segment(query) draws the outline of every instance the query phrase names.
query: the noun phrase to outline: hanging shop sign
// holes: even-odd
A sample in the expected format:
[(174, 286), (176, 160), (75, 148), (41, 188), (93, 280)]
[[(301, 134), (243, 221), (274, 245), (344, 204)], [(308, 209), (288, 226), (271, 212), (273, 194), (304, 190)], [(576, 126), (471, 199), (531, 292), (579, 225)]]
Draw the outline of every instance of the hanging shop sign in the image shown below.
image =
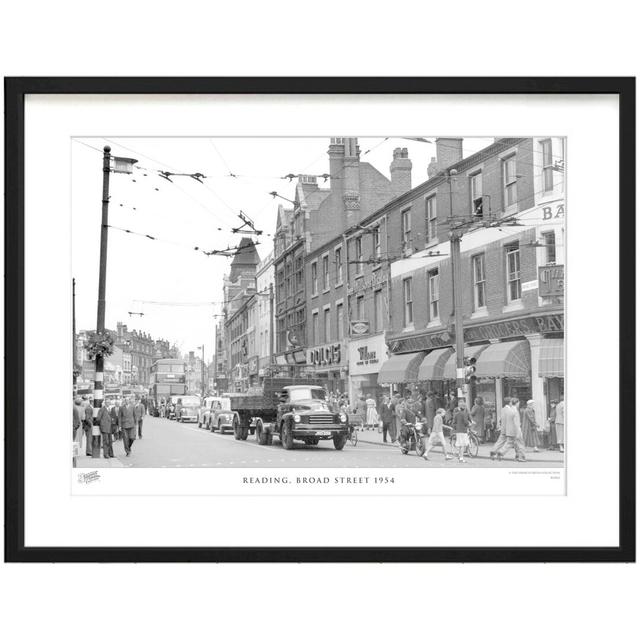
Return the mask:
[(539, 267), (538, 272), (538, 289), (540, 297), (556, 297), (564, 295), (564, 265), (549, 265)]
[[(554, 314), (534, 316), (500, 322), (490, 323), (464, 328), (464, 343), (470, 343), (519, 337), (534, 334), (551, 334), (564, 332), (564, 314)], [(447, 332), (440, 332), (433, 334), (393, 338), (389, 339), (389, 348), (392, 353), (403, 353), (434, 349), (449, 346), (454, 342), (454, 335)]]
[(248, 364), (248, 369), (249, 375), (254, 375), (257, 373), (258, 369), (258, 358), (259, 357), (255, 356), (249, 359)]
[(334, 344), (307, 350), (307, 362), (312, 365), (319, 366), (327, 366), (336, 365), (341, 362), (341, 344), (339, 343)]

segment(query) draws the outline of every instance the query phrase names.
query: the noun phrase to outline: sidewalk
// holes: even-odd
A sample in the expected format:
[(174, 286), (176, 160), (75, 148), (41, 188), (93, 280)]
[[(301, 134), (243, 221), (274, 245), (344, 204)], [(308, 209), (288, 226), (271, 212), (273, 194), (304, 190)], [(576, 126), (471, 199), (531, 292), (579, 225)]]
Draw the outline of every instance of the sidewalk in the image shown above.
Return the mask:
[[(557, 451), (550, 451), (542, 448), (539, 452), (533, 452), (532, 448), (528, 447), (526, 449), (527, 459), (532, 461), (541, 462), (561, 462), (564, 458), (564, 454)], [(358, 441), (364, 443), (380, 445), (386, 447), (397, 447), (397, 444), (391, 444), (390, 442), (384, 443), (382, 439), (382, 433), (379, 433), (377, 429), (367, 430), (358, 430)], [(490, 452), (495, 443), (479, 444), (478, 458), (490, 458)], [(504, 458), (510, 460), (515, 457), (513, 450)], [(438, 453), (441, 453), (441, 448), (439, 445), (433, 450)]]
[(121, 468), (125, 466), (120, 460), (120, 456), (124, 457), (125, 456), (123, 440), (118, 440), (113, 443), (113, 448), (116, 458), (103, 458), (102, 446), (100, 450), (100, 458), (94, 458), (86, 455), (86, 450), (83, 437), (82, 445), (80, 449), (80, 455), (76, 457), (76, 468), (89, 468), (93, 469), (98, 468)]

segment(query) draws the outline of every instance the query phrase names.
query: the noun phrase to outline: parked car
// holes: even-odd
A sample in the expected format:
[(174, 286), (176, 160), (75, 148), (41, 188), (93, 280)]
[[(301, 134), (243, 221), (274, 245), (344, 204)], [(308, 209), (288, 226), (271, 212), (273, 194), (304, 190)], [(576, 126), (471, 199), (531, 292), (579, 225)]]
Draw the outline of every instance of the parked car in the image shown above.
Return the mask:
[(212, 431), (216, 430), (220, 433), (224, 433), (228, 429), (233, 429), (234, 424), (238, 417), (236, 412), (232, 411), (230, 407), (230, 399), (227, 397), (207, 397), (200, 409), (199, 425)]
[(200, 398), (197, 396), (178, 396), (175, 405), (175, 417), (178, 422), (198, 422), (198, 413), (200, 405)]

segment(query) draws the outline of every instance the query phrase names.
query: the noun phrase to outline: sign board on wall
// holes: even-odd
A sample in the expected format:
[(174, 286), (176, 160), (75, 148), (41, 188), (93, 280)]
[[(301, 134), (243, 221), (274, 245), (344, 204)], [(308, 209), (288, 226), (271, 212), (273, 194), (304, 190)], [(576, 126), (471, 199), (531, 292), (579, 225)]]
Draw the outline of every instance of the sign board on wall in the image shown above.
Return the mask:
[(328, 345), (307, 350), (307, 362), (312, 365), (319, 366), (330, 366), (340, 364), (341, 360), (341, 343), (336, 343), (332, 345)]
[(369, 334), (370, 330), (370, 325), (369, 321), (365, 320), (354, 320), (350, 322), (350, 334), (353, 336), (357, 336)]
[(353, 376), (366, 375), (379, 372), (383, 362), (387, 360), (387, 347), (384, 339), (384, 335), (377, 335), (363, 339), (350, 341), (348, 348), (349, 360), (349, 374)]
[(564, 265), (548, 265), (539, 267), (538, 271), (539, 293), (540, 297), (556, 297), (564, 295)]

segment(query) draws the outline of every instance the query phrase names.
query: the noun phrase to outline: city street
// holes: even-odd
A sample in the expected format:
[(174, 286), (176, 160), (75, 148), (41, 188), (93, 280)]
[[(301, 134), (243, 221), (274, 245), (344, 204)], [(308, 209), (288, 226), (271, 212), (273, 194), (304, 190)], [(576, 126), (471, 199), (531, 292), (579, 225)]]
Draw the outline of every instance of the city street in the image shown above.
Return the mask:
[(81, 468), (108, 467), (118, 466), (148, 468), (168, 468), (172, 467), (193, 468), (330, 468), (335, 467), (358, 468), (384, 468), (441, 467), (466, 468), (481, 467), (502, 468), (506, 467), (533, 468), (549, 467), (560, 468), (563, 464), (563, 455), (555, 452), (528, 453), (529, 460), (526, 464), (514, 462), (512, 453), (508, 454), (511, 458), (498, 463), (489, 459), (489, 445), (482, 445), (478, 458), (467, 458), (468, 463), (463, 465), (455, 459), (445, 461), (440, 448), (432, 450), (429, 462), (420, 458), (413, 452), (403, 456), (397, 447), (380, 442), (381, 436), (376, 432), (364, 432), (360, 434), (360, 440), (355, 447), (348, 442), (342, 451), (336, 451), (331, 441), (323, 441), (317, 446), (309, 446), (297, 441), (293, 450), (284, 450), (275, 436), (271, 446), (260, 446), (252, 435), (245, 441), (237, 441), (230, 432), (222, 435), (198, 428), (196, 424), (182, 423), (147, 416), (144, 421), (142, 439), (135, 440), (130, 457), (125, 456), (122, 441), (118, 441), (113, 445), (117, 459), (113, 461), (82, 456), (78, 457), (77, 466)]

